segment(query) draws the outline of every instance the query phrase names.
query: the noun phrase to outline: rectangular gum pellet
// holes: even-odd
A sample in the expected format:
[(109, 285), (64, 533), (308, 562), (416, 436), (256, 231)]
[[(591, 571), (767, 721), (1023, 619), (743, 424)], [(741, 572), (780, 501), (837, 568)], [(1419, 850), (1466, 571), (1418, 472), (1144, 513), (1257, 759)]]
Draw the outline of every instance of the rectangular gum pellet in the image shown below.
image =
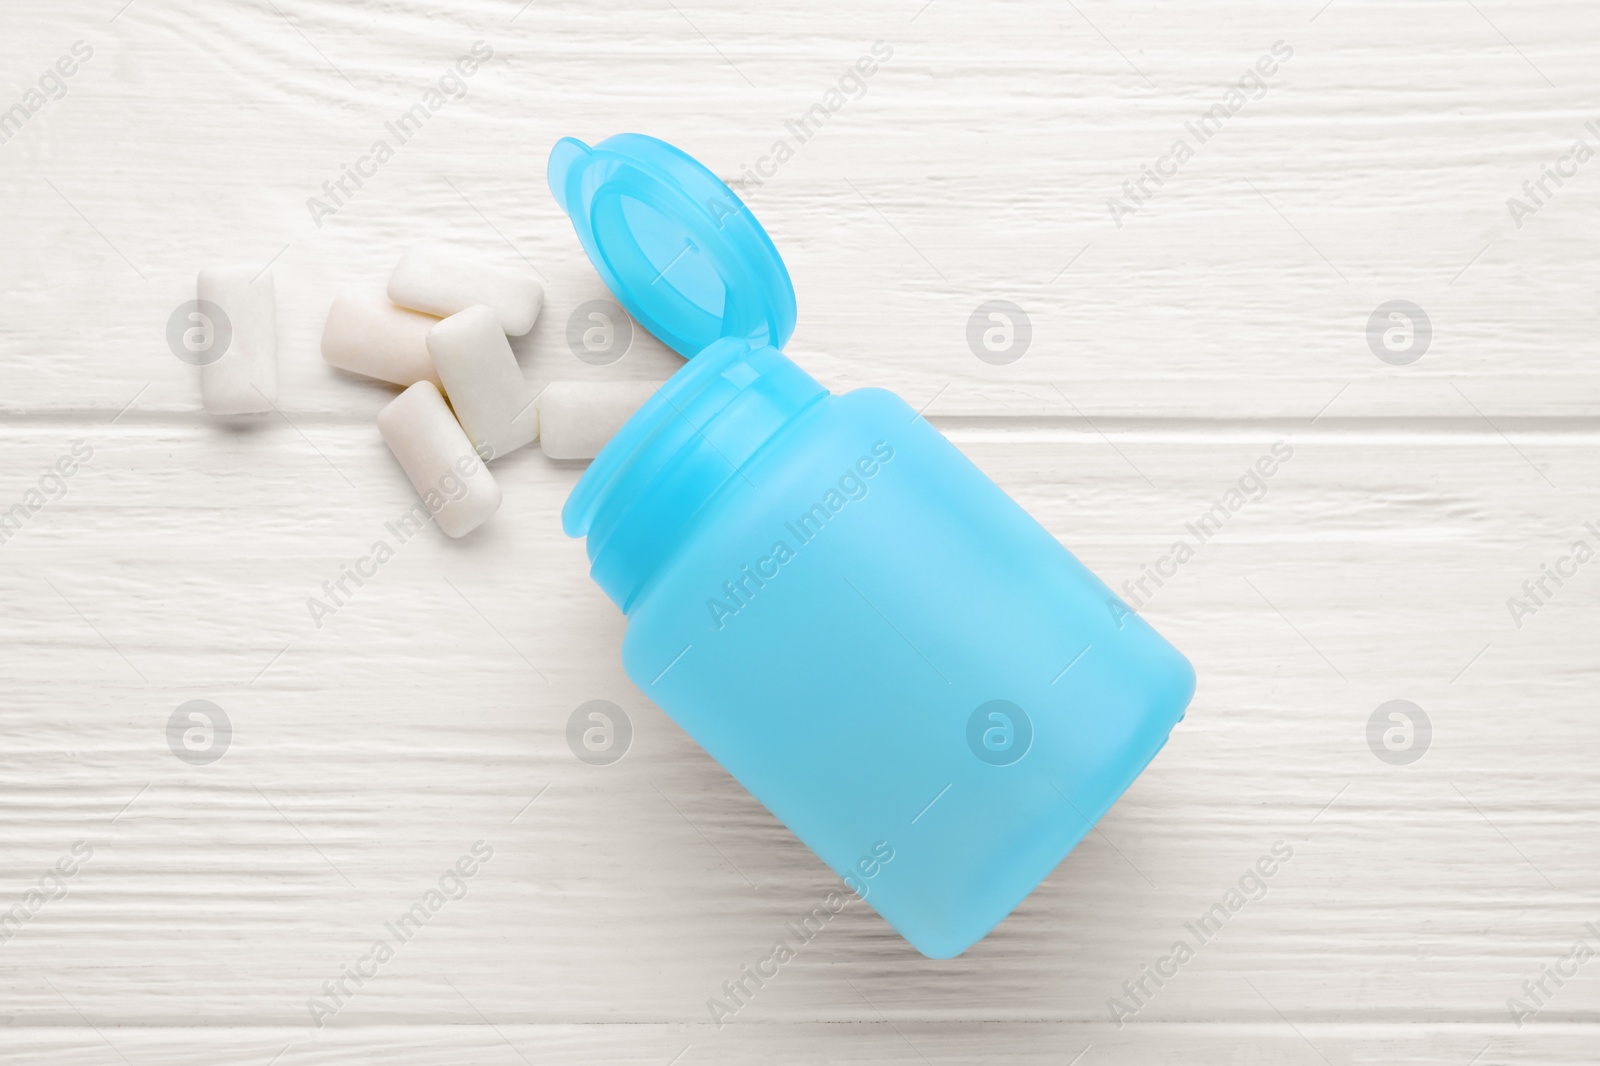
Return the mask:
[(427, 346), (450, 403), (463, 429), (484, 460), (495, 459), (532, 442), (538, 433), (538, 414), (533, 392), (524, 377), (493, 309), (480, 304), (439, 321), (427, 334)]
[(213, 331), (227, 330), (229, 340), (220, 357), (200, 367), (202, 403), (208, 413), (222, 415), (263, 413), (273, 409), (278, 396), (274, 284), (272, 274), (253, 264), (210, 267), (200, 270), (197, 280), (197, 299), (220, 308), (224, 322), (212, 322)]
[(505, 334), (521, 336), (532, 328), (542, 305), (543, 291), (538, 279), (526, 272), (493, 264), (438, 244), (413, 246), (402, 255), (389, 280), (386, 292), (392, 301), (402, 306), (442, 317), (449, 316), (476, 305), (487, 305), (493, 309)]
[(405, 386), (424, 380), (441, 384), (425, 342), (428, 331), (439, 321), (437, 317), (402, 307), (390, 301), (381, 285), (354, 288), (338, 294), (330, 307), (321, 339), (321, 354), (329, 364), (351, 372)]
[(538, 399), (541, 445), (547, 456), (558, 459), (592, 459), (630, 417), (663, 383), (654, 381), (565, 381), (551, 383)]
[(446, 534), (454, 538), (465, 536), (483, 523), (497, 510), (502, 498), (501, 490), (451, 413), (437, 387), (424, 380), (411, 385), (377, 414), (378, 429), (431, 515)]

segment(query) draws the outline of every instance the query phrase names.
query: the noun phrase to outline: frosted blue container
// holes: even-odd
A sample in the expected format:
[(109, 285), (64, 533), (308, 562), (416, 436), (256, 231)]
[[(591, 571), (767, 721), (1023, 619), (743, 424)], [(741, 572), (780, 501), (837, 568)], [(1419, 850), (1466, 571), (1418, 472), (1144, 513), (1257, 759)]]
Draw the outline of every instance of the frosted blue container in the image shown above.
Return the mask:
[(723, 182), (686, 154), (655, 138), (623, 133), (589, 147), (569, 137), (552, 150), (548, 182), (603, 279), (637, 321), (690, 360), (613, 438), (582, 477), (563, 509), (564, 531), (586, 540), (593, 578), (629, 618), (622, 659), (631, 679), (917, 949), (937, 959), (959, 954), (989, 932), (1062, 860), (1161, 748), (1194, 692), (1192, 666), (910, 406), (883, 389), (831, 394), (781, 352), (795, 325), (794, 288), (765, 230)]

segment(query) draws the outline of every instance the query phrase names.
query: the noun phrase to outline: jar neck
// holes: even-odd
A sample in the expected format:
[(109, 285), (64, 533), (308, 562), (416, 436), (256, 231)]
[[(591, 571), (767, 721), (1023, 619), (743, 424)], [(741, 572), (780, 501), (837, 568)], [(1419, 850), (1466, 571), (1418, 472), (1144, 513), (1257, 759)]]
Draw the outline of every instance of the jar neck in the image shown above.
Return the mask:
[(724, 339), (695, 356), (655, 393), (609, 442), (581, 478), (563, 509), (563, 528), (569, 536), (585, 538), (593, 579), (625, 613), (643, 586), (678, 547), (692, 520), (727, 483), (744, 476), (741, 469), (765, 444), (802, 411), (829, 393), (777, 349)]

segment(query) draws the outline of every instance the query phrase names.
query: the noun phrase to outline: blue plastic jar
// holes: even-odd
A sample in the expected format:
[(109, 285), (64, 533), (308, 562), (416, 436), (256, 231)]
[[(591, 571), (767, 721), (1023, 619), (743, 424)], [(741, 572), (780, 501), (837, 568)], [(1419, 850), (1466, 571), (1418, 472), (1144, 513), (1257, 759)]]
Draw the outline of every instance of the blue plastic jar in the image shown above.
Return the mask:
[(624, 133), (592, 147), (564, 138), (551, 153), (548, 181), (604, 280), (636, 320), (689, 360), (599, 453), (563, 509), (564, 531), (585, 541), (594, 579), (629, 618), (622, 654), (628, 676), (915, 947), (932, 958), (956, 956), (991, 930), (1060, 862), (1161, 748), (1194, 692), (1192, 666), (912, 408), (891, 392), (869, 388), (834, 396), (781, 353), (795, 326), (794, 291), (777, 250), (751, 213), (718, 178), (684, 153), (654, 138)]

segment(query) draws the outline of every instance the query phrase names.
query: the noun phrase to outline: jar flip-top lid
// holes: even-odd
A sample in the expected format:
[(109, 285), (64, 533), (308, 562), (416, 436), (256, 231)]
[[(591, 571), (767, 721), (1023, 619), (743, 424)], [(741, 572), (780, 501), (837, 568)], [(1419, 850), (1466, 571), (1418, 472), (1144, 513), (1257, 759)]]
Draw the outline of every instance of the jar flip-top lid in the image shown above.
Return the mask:
[(617, 134), (591, 147), (573, 138), (563, 138), (553, 147), (548, 164), (548, 181), (555, 198), (570, 217), (583, 247), (615, 297), (640, 324), (683, 356), (691, 358), (721, 339), (732, 338), (781, 349), (791, 337), (796, 319), (795, 291), (781, 257), (759, 222), (727, 185), (696, 160), (666, 142), (640, 134)]

